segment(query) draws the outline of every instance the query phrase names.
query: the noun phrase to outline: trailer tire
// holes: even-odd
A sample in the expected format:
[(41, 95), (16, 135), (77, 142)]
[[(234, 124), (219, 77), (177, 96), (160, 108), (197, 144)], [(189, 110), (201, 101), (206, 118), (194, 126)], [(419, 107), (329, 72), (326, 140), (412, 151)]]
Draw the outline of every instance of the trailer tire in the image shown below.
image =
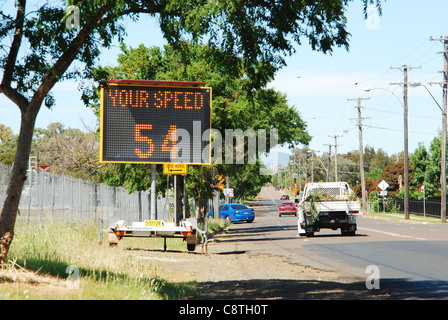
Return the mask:
[(196, 244), (187, 244), (187, 250), (190, 252), (195, 251), (196, 247)]

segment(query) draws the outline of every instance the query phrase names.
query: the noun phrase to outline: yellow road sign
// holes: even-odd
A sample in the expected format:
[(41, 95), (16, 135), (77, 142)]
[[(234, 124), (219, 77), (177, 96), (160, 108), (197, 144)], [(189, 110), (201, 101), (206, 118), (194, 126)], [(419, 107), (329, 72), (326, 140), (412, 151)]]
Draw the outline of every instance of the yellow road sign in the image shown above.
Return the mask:
[(163, 166), (163, 173), (165, 174), (176, 175), (187, 174), (188, 172), (188, 166), (187, 164), (179, 163), (164, 163)]

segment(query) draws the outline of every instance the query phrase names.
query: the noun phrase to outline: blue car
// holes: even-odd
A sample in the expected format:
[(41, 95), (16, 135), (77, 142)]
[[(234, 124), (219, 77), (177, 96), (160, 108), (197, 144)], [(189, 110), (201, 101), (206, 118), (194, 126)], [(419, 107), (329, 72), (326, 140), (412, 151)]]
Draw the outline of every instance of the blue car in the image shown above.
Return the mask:
[(230, 222), (245, 221), (249, 223), (253, 222), (255, 217), (254, 210), (242, 204), (224, 204), (220, 206), (220, 217)]

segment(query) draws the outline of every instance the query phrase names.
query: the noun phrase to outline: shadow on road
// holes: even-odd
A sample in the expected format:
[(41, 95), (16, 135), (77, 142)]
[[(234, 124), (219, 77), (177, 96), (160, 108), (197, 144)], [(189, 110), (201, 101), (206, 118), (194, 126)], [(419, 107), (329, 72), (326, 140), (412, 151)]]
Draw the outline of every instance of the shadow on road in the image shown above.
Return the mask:
[(197, 287), (199, 295), (194, 298), (198, 300), (204, 299), (219, 300), (249, 300), (254, 299), (271, 300), (278, 300), (315, 299), (319, 300), (326, 299), (379, 299), (383, 300), (389, 298), (389, 294), (383, 290), (367, 290), (364, 282), (359, 282), (343, 284), (339, 282), (285, 279), (256, 279), (254, 280), (208, 282), (197, 283)]
[(413, 300), (418, 299), (448, 299), (448, 281), (436, 280), (420, 280), (422, 281), (405, 279), (394, 278), (392, 279), (381, 279), (381, 287), (384, 287), (388, 292), (392, 292), (392, 299), (411, 299)]
[(297, 235), (291, 236), (278, 236), (275, 234), (279, 231), (291, 230), (295, 230), (298, 228), (293, 225), (271, 226), (266, 226), (266, 225), (258, 227), (252, 225), (249, 227), (244, 227), (232, 228), (226, 232), (227, 233), (218, 237), (216, 241), (220, 243), (243, 242), (273, 241), (282, 240), (297, 239)]
[(314, 300), (400, 300), (409, 299), (413, 300), (420, 299), (448, 299), (448, 282), (444, 281), (412, 281), (405, 279), (382, 279), (380, 289), (374, 289), (368, 290), (364, 281), (345, 283), (328, 281), (281, 279), (256, 279), (254, 280), (241, 280), (213, 282), (201, 282), (197, 284), (198, 294), (194, 299), (199, 300), (205, 299), (216, 300), (249, 300), (253, 299), (270, 300), (294, 300), (299, 299)]

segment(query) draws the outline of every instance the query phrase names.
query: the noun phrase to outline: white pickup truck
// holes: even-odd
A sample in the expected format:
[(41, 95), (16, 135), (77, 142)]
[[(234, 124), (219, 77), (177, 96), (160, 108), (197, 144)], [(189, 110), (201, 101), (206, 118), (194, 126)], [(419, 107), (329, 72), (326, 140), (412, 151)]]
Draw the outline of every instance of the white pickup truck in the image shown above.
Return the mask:
[(347, 235), (354, 236), (357, 230), (356, 217), (360, 212), (361, 204), (354, 193), (346, 182), (329, 182), (325, 183), (310, 183), (306, 184), (302, 197), (298, 205), (298, 235), (311, 237), (322, 228), (326, 228), (334, 230), (341, 229), (341, 235)]

